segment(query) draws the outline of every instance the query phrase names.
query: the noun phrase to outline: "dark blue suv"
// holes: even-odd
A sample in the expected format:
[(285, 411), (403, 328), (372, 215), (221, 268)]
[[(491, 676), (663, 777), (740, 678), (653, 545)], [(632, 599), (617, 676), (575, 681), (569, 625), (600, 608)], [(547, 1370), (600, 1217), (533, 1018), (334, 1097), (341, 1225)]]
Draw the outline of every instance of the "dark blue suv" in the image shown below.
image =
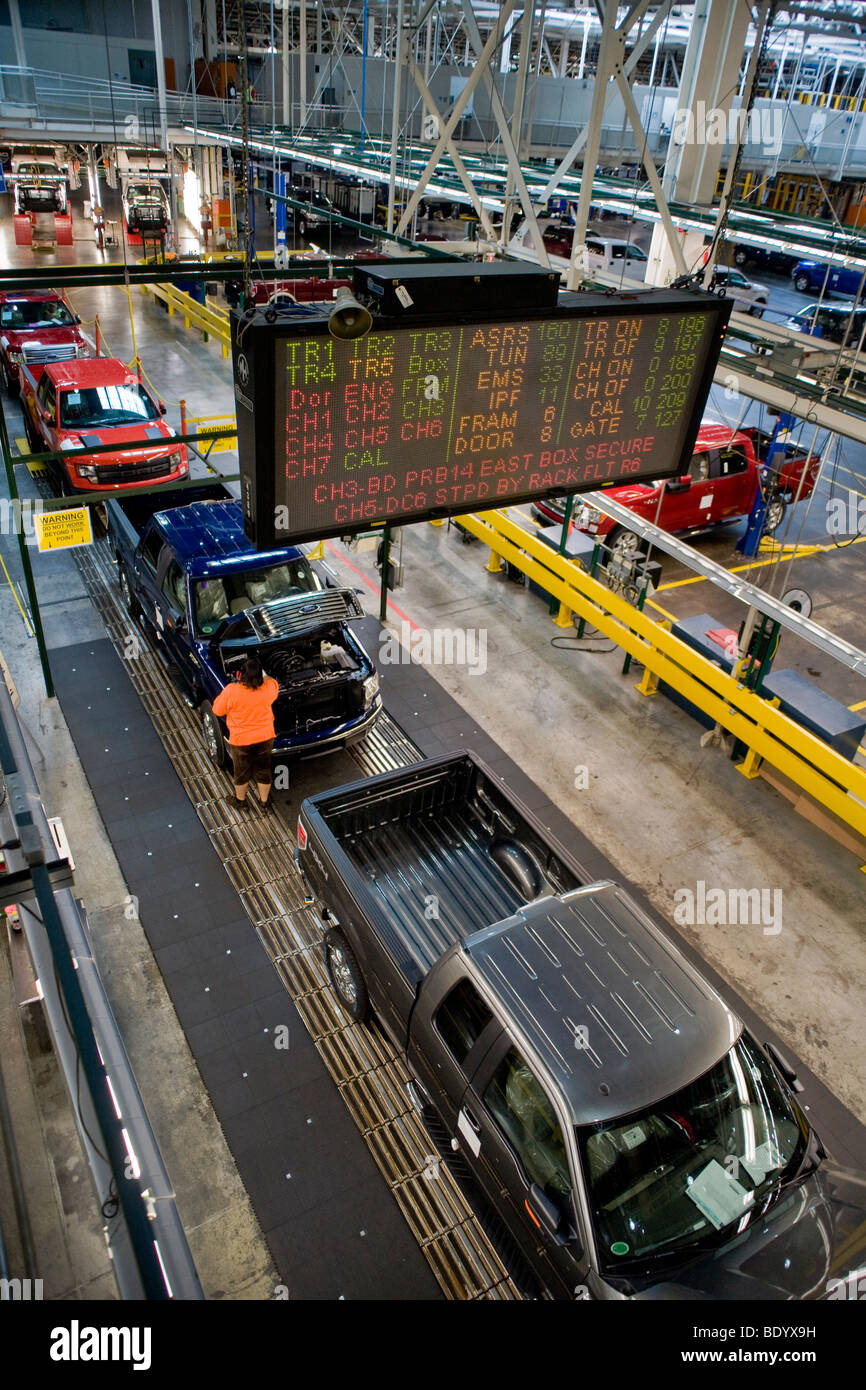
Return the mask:
[(825, 264), (801, 259), (795, 266), (792, 272), (792, 277), (795, 289), (801, 293), (826, 292), (833, 292), (856, 298), (862, 296), (866, 287), (866, 269)]

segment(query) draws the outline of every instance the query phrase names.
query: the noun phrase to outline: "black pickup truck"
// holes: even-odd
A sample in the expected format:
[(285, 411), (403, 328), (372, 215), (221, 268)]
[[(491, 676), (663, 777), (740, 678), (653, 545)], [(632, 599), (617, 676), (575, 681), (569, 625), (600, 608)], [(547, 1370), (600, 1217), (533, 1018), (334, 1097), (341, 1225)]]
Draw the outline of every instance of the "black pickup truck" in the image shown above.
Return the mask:
[(225, 728), (212, 709), (213, 701), (250, 655), (258, 655), (266, 672), (278, 681), (281, 693), (275, 704), (275, 755), (304, 756), (342, 747), (361, 739), (381, 714), (378, 676), (371, 658), (350, 629), (350, 621), (365, 616), (354, 590), (336, 587), (296, 546), (257, 552), (244, 534), (241, 504), (221, 483), (202, 483), (201, 487), (107, 501), (108, 527), (122, 596), (132, 618), (146, 623), (174, 681), (190, 705), (200, 710), (204, 743), (211, 758), (221, 767), (226, 761)]
[(473, 1189), (515, 1240), (538, 1292), (555, 1299), (791, 1299), (856, 1297), (856, 1272), (866, 1249), (866, 1180), (831, 1163), (794, 1094), (801, 1086), (777, 1048), (760, 1045), (714, 990), (621, 886), (595, 881), (474, 754), (441, 757), (310, 797), (300, 807), (296, 860), (310, 898), (321, 906), (328, 975), (344, 1008), (360, 1023), (372, 1012), (409, 1061), (411, 1098), (444, 1155), (464, 1160)]

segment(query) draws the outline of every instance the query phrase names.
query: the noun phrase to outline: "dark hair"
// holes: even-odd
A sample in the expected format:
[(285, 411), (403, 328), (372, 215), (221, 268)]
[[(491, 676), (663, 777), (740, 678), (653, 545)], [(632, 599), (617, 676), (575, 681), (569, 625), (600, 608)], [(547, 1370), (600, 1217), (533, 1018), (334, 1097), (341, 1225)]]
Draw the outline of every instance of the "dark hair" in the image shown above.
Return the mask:
[(263, 683), (263, 672), (261, 664), (257, 657), (247, 658), (242, 669), (240, 678), (243, 685), (252, 689), (258, 689)]

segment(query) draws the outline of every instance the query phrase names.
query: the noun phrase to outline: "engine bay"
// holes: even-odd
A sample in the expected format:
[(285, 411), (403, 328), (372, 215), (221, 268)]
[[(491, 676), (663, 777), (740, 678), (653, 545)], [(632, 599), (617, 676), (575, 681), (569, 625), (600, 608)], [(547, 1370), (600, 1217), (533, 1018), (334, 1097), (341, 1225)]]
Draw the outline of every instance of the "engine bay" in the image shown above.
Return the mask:
[[(338, 629), (327, 629), (323, 637), (321, 629), (314, 635), (259, 652), (265, 674), (273, 677), (279, 684), (281, 697), (295, 695), (312, 687), (320, 687), (344, 681), (348, 675), (361, 669), (359, 662), (349, 649)], [(231, 654), (223, 653), (226, 676), (235, 676), (242, 668), (250, 651), (239, 651)]]

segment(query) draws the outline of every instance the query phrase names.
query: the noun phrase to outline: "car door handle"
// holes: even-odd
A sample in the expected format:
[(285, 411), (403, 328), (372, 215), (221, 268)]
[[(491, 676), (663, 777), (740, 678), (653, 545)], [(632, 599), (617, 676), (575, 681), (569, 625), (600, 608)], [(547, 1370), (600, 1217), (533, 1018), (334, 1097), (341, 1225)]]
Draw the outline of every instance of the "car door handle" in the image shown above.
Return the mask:
[(470, 1110), (465, 1106), (463, 1106), (461, 1112), (469, 1124), (476, 1133), (480, 1133), (480, 1126)]

